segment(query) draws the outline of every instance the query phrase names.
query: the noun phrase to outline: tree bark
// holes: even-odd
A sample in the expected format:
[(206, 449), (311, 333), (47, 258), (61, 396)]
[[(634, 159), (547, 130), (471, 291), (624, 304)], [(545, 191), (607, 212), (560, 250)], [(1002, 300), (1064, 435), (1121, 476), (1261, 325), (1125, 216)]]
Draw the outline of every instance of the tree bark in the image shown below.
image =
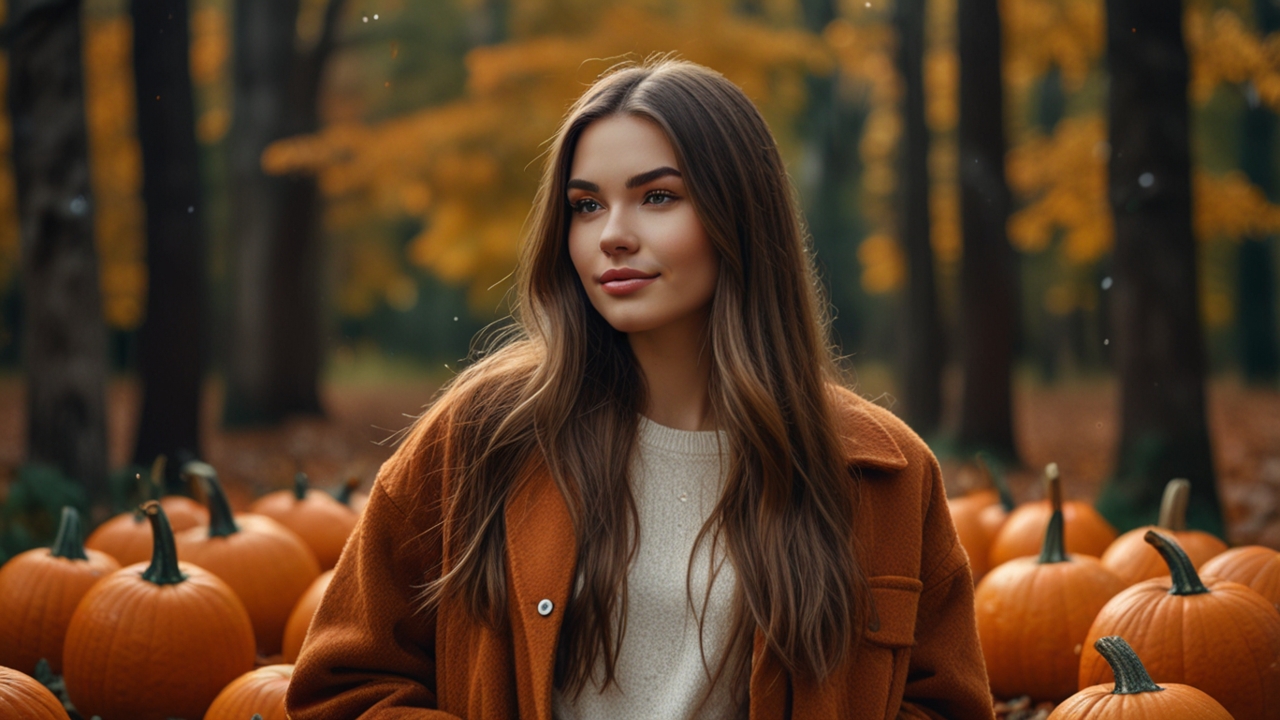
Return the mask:
[(105, 411), (106, 339), (94, 236), (82, 70), (80, 4), (79, 0), (14, 0), (9, 4), (10, 62), (9, 96), (20, 229), (24, 315), (23, 354), (27, 385), (27, 461), (52, 465), (84, 487), (96, 520), (109, 510)]
[(1005, 145), (1001, 56), (1001, 29), (997, 0), (960, 0), (958, 8), (958, 44), (960, 68), (959, 149), (963, 251), (959, 278), (960, 298), (958, 339), (962, 376), (957, 444), (964, 449), (985, 450), (1004, 461), (1018, 460), (1012, 429), (1012, 369), (1017, 319), (1017, 259), (1005, 233), (1011, 199), (1004, 172)]
[[(845, 353), (852, 353), (861, 340), (862, 330), (858, 315), (857, 284), (846, 280), (854, 275), (857, 264), (854, 239), (858, 234), (852, 199), (857, 191), (854, 183), (859, 163), (857, 144), (865, 114), (840, 94), (841, 77), (838, 70), (828, 75), (811, 75), (806, 78), (807, 106), (801, 121), (806, 142), (799, 180), (804, 192), (807, 227), (822, 268), (829, 303), (834, 307), (832, 322), (833, 339)], [(806, 29), (818, 35), (837, 17), (836, 3), (831, 0), (803, 0), (801, 6)]]
[(317, 101), (324, 64), (333, 47), (337, 22), (344, 2), (329, 0), (320, 39), (313, 49), (301, 54), (294, 49), (298, 0), (265, 3), (254, 0), (236, 1), (236, 40), (235, 113), (231, 141), (233, 233), (238, 242), (234, 262), (232, 334), (224, 423), (233, 426), (272, 424), (294, 414), (323, 414), (319, 393), (324, 341), (321, 318), (323, 250), (318, 227), (319, 197), (314, 177), (266, 177), (260, 166), (261, 154), (272, 141), (318, 129)]
[(205, 239), (202, 216), (193, 95), (189, 64), (188, 0), (131, 0), (131, 10), (134, 23), (134, 59), (138, 128), (143, 164), (143, 196), (146, 208), (148, 283), (146, 317), (140, 333), (139, 367), (142, 384), (142, 408), (134, 454), (134, 462), (146, 467), (160, 454), (170, 457), (165, 478), (171, 492), (181, 489), (184, 483), (179, 476), (181, 460), (200, 456), (199, 426), (206, 340)]
[(930, 232), (928, 159), (930, 140), (925, 115), (923, 64), (925, 51), (925, 0), (897, 0), (893, 21), (898, 32), (897, 63), (904, 89), (902, 110), (904, 131), (899, 153), (898, 229), (907, 264), (906, 285), (902, 299), (904, 320), (900, 325), (900, 363), (902, 379), (903, 418), (919, 433), (930, 436), (939, 430), (941, 419), (941, 382), (945, 356), (935, 278), (935, 267)]
[[(1237, 256), (1237, 305), (1240, 360), (1242, 373), (1246, 383), (1272, 387), (1280, 378), (1280, 328), (1277, 324), (1273, 248), (1273, 237), (1251, 237), (1242, 239)], [(1241, 166), (1251, 182), (1261, 188), (1274, 203), (1276, 196), (1274, 158), (1276, 118), (1272, 111), (1261, 103), (1256, 89), (1249, 85), (1246, 89), (1247, 108), (1244, 114), (1241, 138)], [(1255, 0), (1254, 7), (1258, 29), (1263, 36), (1280, 29), (1280, 9), (1269, 0)]]
[(1206, 363), (1198, 309), (1197, 255), (1192, 226), (1188, 110), (1187, 101), (1188, 61), (1182, 34), (1183, 7), (1181, 0), (1107, 0), (1107, 54), (1111, 77), (1109, 96), (1110, 147), (1109, 189), (1115, 223), (1114, 278), (1112, 302), (1115, 355), (1120, 383), (1121, 434), (1115, 474), (1104, 486), (1097, 502), (1100, 511), (1122, 531), (1154, 520), (1163, 488), (1170, 478), (1185, 477), (1193, 484), (1188, 523), (1223, 536), (1224, 529), (1206, 423), (1204, 384)]

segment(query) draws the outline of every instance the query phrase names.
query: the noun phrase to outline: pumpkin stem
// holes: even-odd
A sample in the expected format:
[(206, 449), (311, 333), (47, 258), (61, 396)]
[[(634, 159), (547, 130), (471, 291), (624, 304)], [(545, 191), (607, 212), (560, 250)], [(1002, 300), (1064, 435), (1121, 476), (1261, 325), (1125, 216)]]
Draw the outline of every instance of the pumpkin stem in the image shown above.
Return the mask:
[(1051, 463), (1046, 470), (1046, 483), (1052, 509), (1052, 513), (1042, 545), (1042, 550), (1038, 560), (1038, 564), (1046, 564), (1070, 561), (1065, 549), (1064, 524), (1062, 505), (1061, 484), (1056, 465)]
[(70, 506), (64, 506), (58, 531), (51, 549), (52, 556), (71, 560), (88, 560), (84, 547), (82, 528), (79, 514), (77, 510)]
[(1162, 500), (1157, 526), (1160, 528), (1174, 532), (1181, 532), (1186, 530), (1186, 513), (1189, 502), (1190, 483), (1187, 479), (1172, 479), (1166, 486)]
[(344, 505), (350, 506), (351, 502), (351, 498), (355, 490), (358, 489), (362, 481), (358, 476), (351, 476), (346, 481), (336, 494), (335, 498)]
[(179, 566), (172, 528), (159, 502), (152, 500), (143, 504), (141, 508), (151, 523), (153, 535), (153, 549), (151, 563), (143, 573), (142, 578), (157, 585), (179, 584), (188, 578), (181, 570)]
[(240, 531), (235, 522), (233, 512), (217, 478), (216, 474), (202, 476), (206, 492), (210, 516), (209, 529), (209, 537), (227, 537)]
[(1094, 643), (1094, 647), (1110, 665), (1115, 678), (1115, 685), (1112, 694), (1134, 694), (1163, 691), (1164, 689), (1153, 682), (1140, 659), (1129, 644), (1120, 636), (1109, 636), (1100, 638)]
[(149, 499), (158, 500), (162, 497), (164, 485), (164, 475), (167, 462), (167, 458), (164, 454), (160, 454), (154, 460), (150, 470), (149, 494), (147, 496)]
[(305, 500), (309, 489), (309, 481), (306, 473), (300, 471), (295, 474), (293, 490), (296, 500), (300, 501)]
[(1176, 541), (1150, 529), (1144, 536), (1144, 540), (1158, 551), (1164, 559), (1170, 570), (1172, 582), (1169, 595), (1193, 595), (1211, 592), (1202, 582), (1191, 561)]
[(981, 472), (988, 481), (989, 485), (996, 490), (1002, 507), (1006, 512), (1010, 512), (1015, 508), (1016, 503), (1003, 472), (995, 472), (991, 470), (991, 465), (988, 461), (985, 453), (980, 452), (975, 455), (975, 460)]

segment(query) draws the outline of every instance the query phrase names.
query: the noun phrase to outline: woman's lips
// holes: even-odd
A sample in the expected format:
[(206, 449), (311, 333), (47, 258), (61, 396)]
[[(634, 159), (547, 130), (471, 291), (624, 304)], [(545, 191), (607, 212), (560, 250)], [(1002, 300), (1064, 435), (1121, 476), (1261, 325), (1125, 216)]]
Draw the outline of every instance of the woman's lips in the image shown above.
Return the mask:
[(656, 280), (657, 276), (651, 277), (642, 277), (613, 280), (601, 283), (602, 289), (607, 293), (613, 296), (621, 296), (633, 293), (646, 286)]

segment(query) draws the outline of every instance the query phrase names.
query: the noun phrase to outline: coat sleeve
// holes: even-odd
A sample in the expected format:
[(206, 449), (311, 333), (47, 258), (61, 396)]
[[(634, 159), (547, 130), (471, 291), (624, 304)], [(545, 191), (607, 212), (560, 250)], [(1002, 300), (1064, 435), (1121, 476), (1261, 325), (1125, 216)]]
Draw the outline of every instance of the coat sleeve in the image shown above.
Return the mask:
[(926, 502), (921, 570), (923, 586), (917, 611), (916, 644), (912, 650), (903, 702), (899, 714), (901, 718), (976, 720), (994, 717), (993, 703), (976, 627), (973, 581), (966, 554), (959, 542), (948, 509), (941, 473), (936, 460), (929, 455), (930, 469), (924, 474), (931, 485), (924, 494)]
[(413, 503), (414, 496), (431, 497), (431, 483), (442, 471), (441, 442), (422, 419), (399, 450), (382, 466), (364, 511), (336, 567), (335, 574), (317, 610), (295, 667), (287, 696), (287, 710), (292, 720), (448, 720), (456, 717), (436, 710), (435, 614), (421, 611), (417, 597), (424, 581), (438, 574), (441, 552), (438, 520), (428, 504)]

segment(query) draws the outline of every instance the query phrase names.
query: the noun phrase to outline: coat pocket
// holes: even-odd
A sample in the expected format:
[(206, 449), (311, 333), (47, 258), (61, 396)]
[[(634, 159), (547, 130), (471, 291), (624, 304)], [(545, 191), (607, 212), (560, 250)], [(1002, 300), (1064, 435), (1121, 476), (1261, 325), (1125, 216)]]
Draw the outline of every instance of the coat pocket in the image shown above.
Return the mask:
[(876, 672), (885, 674), (875, 682), (875, 692), (883, 692), (884, 718), (896, 718), (902, 702), (910, 661), (911, 649), (914, 644), (918, 604), (923, 585), (918, 579), (900, 576), (876, 576), (868, 579), (871, 590), (872, 606), (865, 637), (867, 642), (863, 650), (872, 655), (886, 656), (882, 664), (876, 663)]

